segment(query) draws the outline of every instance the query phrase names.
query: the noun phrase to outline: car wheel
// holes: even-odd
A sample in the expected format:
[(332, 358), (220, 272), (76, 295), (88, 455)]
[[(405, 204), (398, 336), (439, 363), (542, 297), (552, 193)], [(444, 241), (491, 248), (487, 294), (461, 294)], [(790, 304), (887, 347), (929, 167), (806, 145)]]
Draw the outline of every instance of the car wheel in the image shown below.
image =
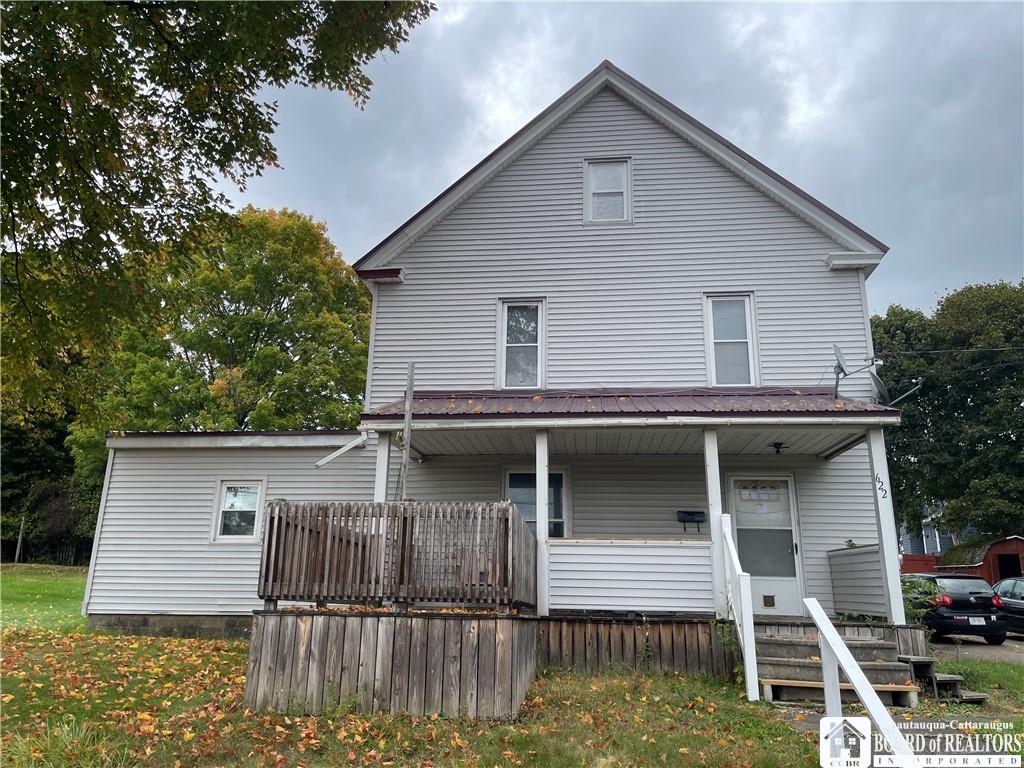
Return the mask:
[(948, 641), (948, 637), (946, 634), (936, 631), (932, 633), (931, 642), (936, 642), (943, 643)]
[(991, 645), (1000, 645), (1004, 643), (1006, 639), (1006, 634), (996, 636), (988, 636), (984, 638), (987, 643)]

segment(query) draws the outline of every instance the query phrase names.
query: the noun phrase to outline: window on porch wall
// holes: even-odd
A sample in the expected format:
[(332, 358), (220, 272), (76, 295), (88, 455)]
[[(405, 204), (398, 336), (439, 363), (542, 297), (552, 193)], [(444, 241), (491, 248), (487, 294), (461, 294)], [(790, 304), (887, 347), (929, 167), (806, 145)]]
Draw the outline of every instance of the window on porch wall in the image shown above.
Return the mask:
[[(508, 476), (508, 488), (509, 498), (517, 507), (520, 513), (531, 529), (536, 533), (536, 477), (535, 473), (510, 472)], [(548, 506), (549, 538), (560, 538), (565, 536), (565, 524), (563, 498), (564, 479), (562, 474), (553, 472), (549, 476)]]

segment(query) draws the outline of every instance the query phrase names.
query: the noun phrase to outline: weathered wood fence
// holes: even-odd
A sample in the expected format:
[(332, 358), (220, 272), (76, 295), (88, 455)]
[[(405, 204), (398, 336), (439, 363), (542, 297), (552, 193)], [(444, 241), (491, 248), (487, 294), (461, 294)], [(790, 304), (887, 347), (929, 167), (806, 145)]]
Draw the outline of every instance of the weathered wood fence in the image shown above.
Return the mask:
[(417, 502), (385, 503), (271, 502), (268, 507), (258, 592), (263, 600), (291, 600), (324, 603), (409, 602), (439, 602), (469, 605), (532, 607), (536, 605), (536, 538), (512, 503), (449, 503)]
[(362, 712), (406, 712), (416, 715), (466, 716), (484, 719), (509, 719), (517, 714), (536, 671), (537, 620), (514, 617), (478, 617), (458, 615), (419, 617), (283, 611), (255, 613), (244, 701), (250, 708), (312, 714), (351, 702)]
[(733, 625), (727, 622), (672, 620), (587, 619), (543, 619), (538, 621), (538, 663), (541, 668), (555, 667), (593, 674), (610, 667), (622, 667), (653, 674), (676, 672), (686, 675), (703, 675), (732, 678), (741, 659)]

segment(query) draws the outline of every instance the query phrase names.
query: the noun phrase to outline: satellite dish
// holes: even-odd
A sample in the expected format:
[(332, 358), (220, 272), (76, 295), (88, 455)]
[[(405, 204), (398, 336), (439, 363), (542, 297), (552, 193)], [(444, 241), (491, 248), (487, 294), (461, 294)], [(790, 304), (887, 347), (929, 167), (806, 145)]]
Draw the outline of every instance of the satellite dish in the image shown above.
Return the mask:
[(833, 344), (833, 350), (836, 360), (836, 365), (837, 373), (841, 373), (844, 377), (850, 375), (851, 371), (840, 348), (837, 344)]
[(882, 405), (889, 405), (890, 399), (887, 389), (882, 381), (875, 371), (868, 369), (868, 373), (874, 392), (876, 402)]

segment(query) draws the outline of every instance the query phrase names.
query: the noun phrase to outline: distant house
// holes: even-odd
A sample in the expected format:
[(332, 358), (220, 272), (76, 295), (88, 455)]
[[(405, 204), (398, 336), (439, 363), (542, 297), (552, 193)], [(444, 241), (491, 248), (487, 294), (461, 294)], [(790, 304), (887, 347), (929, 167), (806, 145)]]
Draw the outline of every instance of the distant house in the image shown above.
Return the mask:
[(941, 530), (935, 523), (927, 522), (922, 525), (921, 534), (912, 533), (904, 522), (900, 527), (900, 544), (901, 552), (905, 555), (941, 555), (956, 543), (954, 537), (951, 533)]
[(511, 500), (536, 534), (536, 612), (541, 615), (650, 613), (704, 618), (728, 614), (724, 525), (729, 521), (743, 570), (749, 571), (754, 614), (770, 617), (805, 616), (803, 598), (814, 597), (834, 616), (836, 590), (828, 554), (854, 538), (880, 577), (870, 612), (904, 624), (898, 546), (882, 429), (899, 423), (899, 411), (875, 400), (867, 370), (842, 380), (839, 396), (821, 382), (836, 365), (833, 344), (862, 365), (874, 359), (865, 283), (888, 250), (886, 245), (606, 61), (372, 250), (354, 266), (374, 297), (365, 407), (357, 432), (113, 435), (84, 606), (92, 624), (141, 620), (131, 617), (245, 617), (262, 606), (256, 592), (267, 506), (273, 501), (395, 501), (408, 365), (415, 364), (407, 496), (418, 502)]

